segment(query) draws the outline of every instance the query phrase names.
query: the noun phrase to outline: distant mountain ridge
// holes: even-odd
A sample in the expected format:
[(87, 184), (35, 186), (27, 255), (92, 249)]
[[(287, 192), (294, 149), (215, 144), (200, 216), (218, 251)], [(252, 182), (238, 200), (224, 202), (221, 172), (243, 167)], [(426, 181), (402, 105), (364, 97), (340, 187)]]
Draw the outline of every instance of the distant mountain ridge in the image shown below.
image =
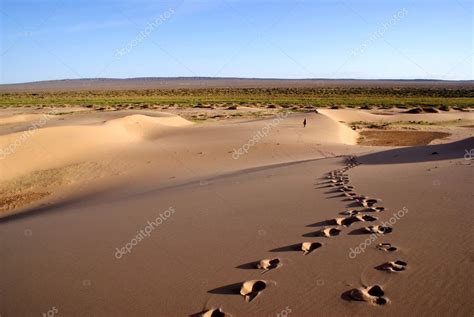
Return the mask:
[(309, 78), (299, 79), (259, 78), (205, 77), (138, 77), (134, 78), (94, 78), (72, 79), (52, 80), (10, 84), (0, 84), (0, 92), (45, 91), (108, 90), (117, 90), (128, 89), (132, 90), (141, 89), (183, 89), (187, 88), (191, 89), (202, 88), (266, 88), (329, 87), (387, 87), (451, 88), (474, 88), (474, 80), (448, 80), (426, 79), (335, 79), (319, 78), (313, 79)]

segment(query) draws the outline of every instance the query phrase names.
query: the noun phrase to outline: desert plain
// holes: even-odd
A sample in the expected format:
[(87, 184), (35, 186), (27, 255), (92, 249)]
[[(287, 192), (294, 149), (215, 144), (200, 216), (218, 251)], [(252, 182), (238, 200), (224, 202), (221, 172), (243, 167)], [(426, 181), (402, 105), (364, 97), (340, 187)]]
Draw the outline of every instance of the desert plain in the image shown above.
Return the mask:
[[(57, 101), (68, 96), (42, 87), (2, 87), (4, 100), (0, 115), (0, 152), (1, 311), (2, 316), (28, 316), (44, 314), (53, 307), (63, 316), (449, 316), (471, 316), (474, 310), (473, 295), (474, 260), (473, 201), (474, 115), (471, 96), (463, 96), (462, 107), (431, 105), (397, 107), (368, 97), (369, 104), (301, 106), (266, 100), (260, 95), (243, 103), (207, 100), (187, 106), (169, 100), (150, 106), (126, 106), (115, 104), (85, 105), (78, 96), (71, 104), (38, 104), (36, 89)], [(281, 89), (284, 83), (277, 82), (272, 89)], [(472, 89), (471, 82), (461, 89)]]

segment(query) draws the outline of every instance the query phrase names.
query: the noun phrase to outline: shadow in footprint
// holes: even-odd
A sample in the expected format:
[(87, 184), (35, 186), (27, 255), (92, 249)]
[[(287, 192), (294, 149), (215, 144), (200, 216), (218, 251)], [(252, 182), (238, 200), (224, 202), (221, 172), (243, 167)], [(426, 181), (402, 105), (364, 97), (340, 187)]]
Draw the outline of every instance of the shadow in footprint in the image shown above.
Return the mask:
[(391, 227), (377, 226), (372, 226), (356, 229), (348, 233), (350, 235), (354, 235), (373, 234), (381, 235), (384, 234), (388, 234), (392, 232), (392, 228)]
[(328, 237), (326, 238), (337, 236), (341, 233), (341, 230), (336, 228), (325, 228), (327, 229), (322, 229), (315, 232), (312, 232), (301, 235), (304, 237)]
[(385, 295), (383, 290), (379, 285), (375, 285), (367, 288), (356, 288), (345, 292), (341, 294), (341, 299), (352, 302), (353, 301), (360, 301), (367, 302), (378, 305), (383, 305), (387, 303), (388, 299), (383, 295)]
[(387, 262), (381, 265), (375, 267), (375, 269), (384, 271), (395, 272), (400, 272), (405, 270), (408, 264), (406, 262), (399, 260), (391, 262)]
[(244, 297), (247, 302), (250, 302), (256, 298), (267, 286), (267, 285), (266, 281), (260, 280), (251, 280), (243, 283), (240, 290), (240, 294)]
[(263, 270), (262, 274), (271, 270), (278, 268), (281, 264), (281, 260), (278, 258), (269, 258), (267, 259), (263, 259), (263, 260), (246, 263), (238, 266), (236, 268), (243, 269), (252, 270), (250, 269), (257, 270)]
[(375, 247), (380, 250), (389, 252), (393, 252), (397, 250), (397, 247), (396, 247), (389, 243), (380, 243)]
[(304, 255), (306, 255), (322, 247), (322, 244), (318, 242), (303, 242), (301, 245), (301, 250), (302, 250)]

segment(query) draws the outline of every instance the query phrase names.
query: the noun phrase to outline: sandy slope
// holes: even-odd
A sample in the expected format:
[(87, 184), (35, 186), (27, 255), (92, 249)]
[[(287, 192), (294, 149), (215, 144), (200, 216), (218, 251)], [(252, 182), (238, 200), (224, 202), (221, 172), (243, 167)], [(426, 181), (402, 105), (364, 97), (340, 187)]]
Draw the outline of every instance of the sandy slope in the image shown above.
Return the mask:
[[(152, 117), (127, 113), (99, 119), (72, 116), (61, 122), (38, 130), (1, 162), (1, 185), (12, 193), (47, 192), (52, 194), (14, 211), (25, 211), (3, 219), (0, 225), (2, 238), (2, 316), (25, 316), (44, 313), (54, 306), (65, 316), (180, 316), (193, 314), (212, 307), (219, 307), (234, 316), (269, 316), (291, 310), (290, 316), (334, 316), (467, 315), (472, 313), (473, 242), (472, 223), (472, 161), (464, 159), (465, 150), (474, 147), (473, 137), (454, 143), (415, 148), (378, 149), (355, 146), (357, 133), (339, 122), (348, 119), (330, 114), (291, 115), (276, 122), (271, 119), (234, 123), (192, 124), (178, 117), (163, 115)], [(356, 193), (382, 199), (377, 205), (385, 207), (387, 211), (369, 214), (379, 219), (375, 222), (358, 222), (341, 229), (341, 235), (329, 238), (314, 235), (329, 222), (354, 203), (339, 195), (324, 177), (329, 171), (345, 168), (345, 154), (355, 154), (361, 164), (345, 172)], [(392, 227), (393, 233), (378, 238), (353, 259), (349, 253), (367, 239), (368, 234), (359, 234), (357, 229), (389, 220), (393, 213), (403, 209), (408, 210)], [(356, 287), (381, 285), (390, 302), (384, 306), (348, 301), (344, 293)], [(262, 279), (268, 285), (251, 303), (238, 293), (242, 281)], [(115, 253), (160, 216), (159, 224), (126, 254)], [(276, 256), (283, 265), (262, 275), (253, 262)], [(377, 266), (394, 259), (409, 263), (405, 271), (394, 273), (377, 270)], [(321, 242), (322, 247), (305, 256), (292, 247), (304, 241)], [(374, 248), (378, 242), (390, 242), (399, 249), (391, 254)], [(0, 136), (0, 148), (5, 148), (23, 132)], [(251, 145), (249, 140), (268, 130), (268, 134)], [(249, 144), (246, 154), (235, 154), (244, 144)], [(309, 126), (301, 127), (304, 116)]]

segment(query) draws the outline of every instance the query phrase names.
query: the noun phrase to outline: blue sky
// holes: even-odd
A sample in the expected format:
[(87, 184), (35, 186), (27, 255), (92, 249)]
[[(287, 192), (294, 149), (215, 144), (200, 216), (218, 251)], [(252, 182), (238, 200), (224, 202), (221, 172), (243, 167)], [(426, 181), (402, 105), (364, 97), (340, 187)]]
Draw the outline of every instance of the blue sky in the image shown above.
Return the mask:
[(48, 1), (2, 0), (0, 10), (1, 21), (0, 62), (1, 72), (0, 83), (8, 83), (71, 78), (109, 77), (116, 78), (194, 76), (282, 78), (402, 78), (473, 79), (473, 1), (461, 0), (346, 0), (342, 1), (316, 0), (206, 0), (132, 1), (70, 0)]

